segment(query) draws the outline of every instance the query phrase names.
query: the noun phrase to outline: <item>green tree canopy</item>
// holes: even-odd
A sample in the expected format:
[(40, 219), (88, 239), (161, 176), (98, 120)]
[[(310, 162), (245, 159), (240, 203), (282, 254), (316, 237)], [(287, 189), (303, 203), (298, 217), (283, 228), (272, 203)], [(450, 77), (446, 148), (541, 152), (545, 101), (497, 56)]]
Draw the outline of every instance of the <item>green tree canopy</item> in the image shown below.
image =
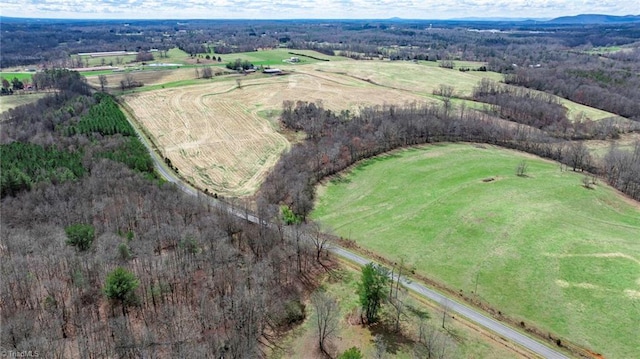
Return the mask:
[(92, 225), (84, 224), (74, 224), (64, 228), (68, 238), (66, 242), (68, 244), (77, 247), (79, 251), (84, 251), (90, 248), (95, 236), (95, 230)]
[(286, 225), (300, 224), (302, 222), (302, 218), (294, 213), (289, 206), (283, 205), (281, 207), (282, 216), (283, 220)]
[(351, 347), (340, 355), (337, 359), (361, 359), (364, 357), (363, 356), (359, 348), (355, 347)]
[(373, 323), (377, 322), (379, 309), (387, 291), (387, 286), (390, 278), (387, 275), (387, 270), (383, 267), (373, 263), (370, 263), (363, 267), (362, 272), (361, 281), (358, 288), (359, 299), (362, 310), (366, 317), (367, 323)]
[(124, 305), (134, 303), (136, 299), (134, 291), (139, 286), (139, 282), (135, 275), (126, 269), (121, 267), (116, 267), (107, 277), (104, 292), (108, 298), (119, 301)]

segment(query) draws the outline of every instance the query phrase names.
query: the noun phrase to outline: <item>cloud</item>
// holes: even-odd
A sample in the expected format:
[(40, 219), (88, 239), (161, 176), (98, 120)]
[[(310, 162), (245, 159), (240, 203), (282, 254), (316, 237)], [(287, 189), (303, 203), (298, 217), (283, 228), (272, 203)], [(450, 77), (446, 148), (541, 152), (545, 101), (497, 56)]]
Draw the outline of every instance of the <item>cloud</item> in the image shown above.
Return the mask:
[(168, 1), (150, 0), (4, 0), (0, 15), (23, 17), (74, 18), (175, 18), (179, 19), (194, 18), (253, 18), (276, 19), (301, 18), (386, 18), (393, 17), (431, 19), (437, 19), (457, 17), (553, 17), (586, 13), (603, 13), (615, 15), (625, 15), (639, 12), (633, 1), (608, 0), (459, 0), (448, 3), (438, 0), (276, 0), (174, 0)]

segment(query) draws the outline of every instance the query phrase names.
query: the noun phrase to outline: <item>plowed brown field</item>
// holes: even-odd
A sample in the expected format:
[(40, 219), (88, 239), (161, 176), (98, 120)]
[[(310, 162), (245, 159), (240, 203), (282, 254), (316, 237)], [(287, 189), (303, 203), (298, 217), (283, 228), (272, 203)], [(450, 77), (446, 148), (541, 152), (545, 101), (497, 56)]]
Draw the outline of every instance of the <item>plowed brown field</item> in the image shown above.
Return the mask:
[(290, 75), (265, 78), (242, 77), (240, 89), (234, 80), (146, 92), (124, 96), (136, 117), (147, 129), (163, 154), (179, 169), (180, 173), (197, 186), (215, 193), (233, 196), (244, 196), (252, 194), (257, 188), (268, 171), (277, 161), (281, 153), (289, 147), (288, 141), (279, 133), (273, 123), (258, 114), (272, 110), (280, 110), (284, 100), (321, 101), (324, 107), (338, 111), (346, 109), (356, 111), (360, 106), (378, 104), (400, 104), (408, 102), (425, 101), (425, 98), (408, 92), (382, 88), (356, 79), (309, 71)]

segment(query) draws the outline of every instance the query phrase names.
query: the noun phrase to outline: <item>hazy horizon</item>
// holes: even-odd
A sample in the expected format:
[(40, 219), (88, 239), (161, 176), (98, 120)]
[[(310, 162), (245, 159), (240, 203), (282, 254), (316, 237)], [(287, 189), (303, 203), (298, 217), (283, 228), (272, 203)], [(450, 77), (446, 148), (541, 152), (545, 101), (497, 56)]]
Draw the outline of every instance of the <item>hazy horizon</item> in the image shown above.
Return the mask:
[(638, 8), (627, 1), (609, 0), (584, 0), (579, 2), (571, 0), (460, 0), (448, 5), (432, 0), (417, 1), (413, 0), (278, 0), (274, 1), (258, 0), (191, 0), (175, 1), (139, 0), (97, 0), (90, 2), (75, 0), (4, 0), (0, 15), (9, 17), (66, 19), (268, 19), (385, 19), (396, 17), (407, 19), (501, 18), (552, 18), (582, 14), (633, 15), (638, 12)]

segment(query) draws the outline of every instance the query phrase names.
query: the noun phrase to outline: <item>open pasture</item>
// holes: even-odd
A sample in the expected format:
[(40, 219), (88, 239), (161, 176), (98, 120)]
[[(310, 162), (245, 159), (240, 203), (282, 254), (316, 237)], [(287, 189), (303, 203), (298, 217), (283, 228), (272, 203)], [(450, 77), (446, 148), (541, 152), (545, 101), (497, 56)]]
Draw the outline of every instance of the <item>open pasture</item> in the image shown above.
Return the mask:
[[(229, 72), (224, 66), (228, 63), (238, 59), (250, 61), (256, 66), (268, 66), (289, 69), (300, 65), (316, 63), (320, 61), (303, 55), (334, 61), (346, 60), (345, 58), (328, 56), (311, 50), (301, 50), (281, 49), (229, 54), (212, 54), (213, 60), (207, 60), (203, 58), (190, 58), (189, 55), (178, 49), (170, 49), (168, 53), (168, 58), (159, 58), (149, 63), (175, 63), (192, 64), (187, 68), (172, 69), (154, 68), (147, 66), (141, 71), (114, 72), (110, 70), (106, 71), (86, 72), (85, 75), (92, 86), (99, 87), (98, 75), (106, 75), (108, 83), (107, 88), (113, 90), (119, 90), (120, 82), (128, 74), (132, 75), (136, 81), (142, 82), (146, 88), (137, 88), (134, 92), (147, 91), (151, 85), (153, 90), (162, 85), (170, 87), (198, 84), (199, 80), (196, 75), (196, 71), (202, 72), (202, 67), (211, 67), (214, 74)], [(293, 64), (282, 60), (297, 56), (301, 62)], [(221, 57), (221, 62), (216, 61), (217, 57)], [(289, 52), (293, 52), (299, 55), (294, 55)]]
[[(246, 60), (257, 66), (265, 66), (278, 67), (287, 65), (291, 64), (283, 61), (283, 60), (298, 56), (299, 62), (294, 65), (303, 65), (329, 61), (320, 61), (313, 58), (339, 62), (347, 59), (343, 57), (335, 56), (328, 56), (312, 50), (299, 50), (282, 48), (284, 49), (263, 50), (251, 52), (224, 54), (212, 54), (212, 56), (221, 57), (221, 64), (225, 65), (229, 62), (234, 61), (237, 59)], [(298, 55), (291, 54), (293, 53)]]
[(134, 63), (136, 59), (136, 55), (121, 54), (123, 55), (103, 56), (95, 57), (87, 56), (73, 55), (74, 61), (76, 61), (79, 57), (82, 61), (84, 67), (89, 67), (108, 65), (113, 66), (122, 67), (126, 64)]
[(0, 78), (5, 79), (11, 83), (11, 81), (15, 78), (16, 78), (21, 81), (22, 81), (26, 80), (30, 82), (34, 72), (0, 72)]
[[(461, 97), (471, 97), (474, 88), (484, 77), (494, 81), (501, 81), (503, 77), (500, 73), (473, 71), (462, 72), (455, 69), (440, 68), (436, 62), (420, 62), (416, 63), (405, 61), (373, 61), (346, 61), (340, 62), (318, 63), (307, 67), (319, 72), (326, 72), (336, 75), (358, 78), (380, 86), (395, 89), (400, 89), (424, 95), (430, 95), (442, 85), (452, 86), (454, 90), (454, 96)], [(614, 114), (570, 101), (565, 99), (559, 98), (561, 102), (568, 110), (568, 117), (573, 120), (587, 118), (593, 120), (616, 117)], [(467, 63), (468, 65), (473, 64), (480, 65), (480, 63)], [(473, 68), (478, 66), (469, 66)]]
[[(94, 56), (94, 57), (86, 55), (80, 56), (76, 54), (72, 56), (76, 60), (79, 56), (85, 65), (89, 67), (108, 65), (119, 67), (123, 67), (132, 63), (136, 63), (136, 55), (131, 55), (127, 54), (106, 56)], [(175, 63), (186, 64), (188, 63), (189, 55), (183, 51), (177, 48), (173, 48), (168, 50), (165, 57), (161, 56), (160, 52), (153, 52), (154, 60), (150, 61), (146, 61), (146, 63)]]
[(425, 100), (423, 98), (402, 92), (377, 88), (373, 86), (362, 86), (352, 79), (335, 81), (303, 74), (261, 78), (241, 77), (241, 89), (233, 79), (205, 84), (145, 92), (125, 96), (126, 103), (133, 111), (136, 117), (148, 130), (164, 156), (168, 157), (185, 177), (201, 188), (226, 195), (240, 196), (252, 194), (270, 168), (289, 145), (285, 138), (278, 133), (274, 124), (259, 115), (280, 110), (284, 100), (321, 101), (325, 107), (337, 111), (345, 109), (357, 110), (359, 106), (390, 103), (400, 103)]
[[(421, 273), (471, 295), (476, 295), (508, 316), (553, 333), (612, 358), (634, 357), (640, 345), (638, 330), (640, 316), (640, 206), (600, 182), (591, 190), (582, 186), (583, 174), (561, 171), (558, 164), (518, 152), (483, 145), (443, 144), (409, 149), (365, 161), (348, 173), (320, 188), (316, 209), (312, 216), (343, 237), (353, 239), (361, 246), (384, 256), (392, 261), (404, 261)], [(515, 176), (516, 166), (525, 160), (528, 167), (526, 178)]]
[[(567, 110), (567, 117), (571, 120), (575, 121), (586, 120), (586, 119), (594, 121), (600, 120), (608, 118), (617, 118), (621, 119), (620, 117), (612, 113), (592, 107), (587, 106), (565, 99), (560, 98), (561, 103)], [(624, 120), (625, 122), (628, 120)]]
[[(167, 84), (174, 82), (189, 80), (197, 80), (196, 73), (196, 68), (184, 68), (168, 70), (160, 69), (150, 69), (148, 67), (145, 71), (122, 72), (111, 72), (105, 75), (108, 83), (107, 88), (113, 90), (119, 90), (120, 86), (120, 81), (124, 80), (126, 75), (130, 75), (137, 81), (142, 82), (146, 86), (151, 86)], [(89, 84), (96, 88), (100, 87), (98, 75), (86, 76)], [(220, 73), (225, 71), (218, 68), (212, 68), (212, 73)], [(198, 68), (198, 72), (202, 72), (202, 68)]]
[(592, 156), (602, 159), (609, 151), (612, 145), (614, 145), (619, 149), (625, 151), (633, 151), (635, 147), (636, 143), (640, 142), (640, 133), (635, 132), (631, 133), (622, 134), (619, 139), (599, 140), (591, 140), (583, 141), (587, 147), (590, 151)]
[(399, 89), (429, 95), (442, 84), (454, 87), (456, 95), (463, 96), (470, 96), (473, 89), (483, 77), (498, 81), (502, 79), (502, 75), (490, 72), (461, 72), (457, 70), (444, 69), (436, 66), (404, 61), (383, 61), (373, 60), (371, 61), (352, 61), (320, 63), (310, 66), (315, 70), (345, 76), (352, 77), (385, 87)]
[(4, 113), (4, 112), (19, 106), (37, 101), (37, 100), (46, 96), (46, 93), (35, 93), (31, 94), (17, 94), (6, 96), (0, 96), (0, 114)]

